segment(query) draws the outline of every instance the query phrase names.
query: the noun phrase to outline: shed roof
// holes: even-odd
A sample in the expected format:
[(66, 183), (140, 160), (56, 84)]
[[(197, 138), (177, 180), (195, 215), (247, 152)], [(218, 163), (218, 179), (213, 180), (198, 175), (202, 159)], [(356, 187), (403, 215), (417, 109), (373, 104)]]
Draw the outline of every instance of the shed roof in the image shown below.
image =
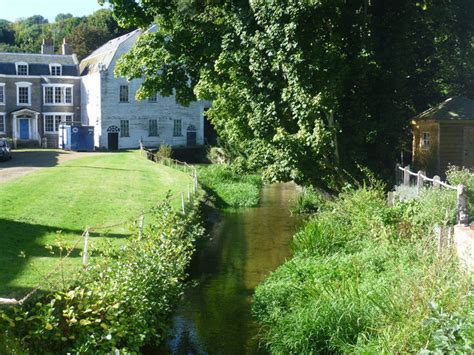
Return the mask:
[(474, 100), (469, 99), (464, 97), (452, 97), (437, 105), (421, 113), (415, 117), (415, 120), (474, 120)]

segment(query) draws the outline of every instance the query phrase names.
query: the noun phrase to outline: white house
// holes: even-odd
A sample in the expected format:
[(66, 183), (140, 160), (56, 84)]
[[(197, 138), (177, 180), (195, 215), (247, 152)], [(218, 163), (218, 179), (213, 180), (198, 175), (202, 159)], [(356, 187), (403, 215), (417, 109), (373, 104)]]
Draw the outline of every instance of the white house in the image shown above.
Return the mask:
[(157, 146), (162, 143), (174, 146), (191, 146), (204, 143), (204, 110), (210, 106), (208, 102), (201, 101), (192, 103), (187, 107), (178, 104), (173, 96), (167, 97), (155, 96), (143, 101), (135, 100), (135, 94), (143, 79), (128, 81), (124, 78), (115, 78), (114, 73), (115, 66), (120, 56), (129, 51), (138, 39), (142, 30), (137, 30), (108, 42), (96, 50), (80, 63), (81, 83), (81, 115), (83, 124), (93, 126), (95, 130), (95, 147), (113, 150), (138, 147), (140, 139), (148, 146)]

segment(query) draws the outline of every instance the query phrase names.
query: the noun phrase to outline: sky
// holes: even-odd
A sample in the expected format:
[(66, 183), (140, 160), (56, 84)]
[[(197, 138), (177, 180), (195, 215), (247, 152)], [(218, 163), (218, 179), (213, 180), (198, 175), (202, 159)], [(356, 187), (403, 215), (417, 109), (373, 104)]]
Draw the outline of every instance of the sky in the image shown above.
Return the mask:
[(34, 15), (41, 15), (49, 20), (49, 22), (53, 22), (57, 14), (62, 13), (70, 13), (75, 16), (82, 16), (89, 15), (102, 7), (98, 5), (97, 0), (0, 0), (0, 19), (5, 19), (9, 21), (14, 21), (19, 18), (24, 17), (28, 17)]

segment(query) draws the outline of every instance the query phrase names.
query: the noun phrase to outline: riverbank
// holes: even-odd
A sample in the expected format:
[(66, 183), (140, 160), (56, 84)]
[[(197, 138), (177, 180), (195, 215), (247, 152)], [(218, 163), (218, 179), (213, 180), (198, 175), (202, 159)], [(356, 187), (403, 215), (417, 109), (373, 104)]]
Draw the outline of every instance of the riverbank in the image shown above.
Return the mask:
[(427, 238), (434, 222), (441, 224), (454, 217), (448, 213), (455, 202), (455, 195), (440, 191), (427, 191), (422, 199), (397, 204), (394, 208), (387, 207), (382, 187), (375, 187), (346, 191), (335, 200), (326, 202), (319, 210), (293, 238), (293, 258), (279, 268), (257, 287), (253, 301), (253, 312), (262, 328), (261, 342), (270, 353), (397, 353), (427, 351), (472, 351), (473, 322), (471, 309), (474, 303), (472, 279), (461, 272), (451, 250), (447, 250), (437, 256), (435, 240)]

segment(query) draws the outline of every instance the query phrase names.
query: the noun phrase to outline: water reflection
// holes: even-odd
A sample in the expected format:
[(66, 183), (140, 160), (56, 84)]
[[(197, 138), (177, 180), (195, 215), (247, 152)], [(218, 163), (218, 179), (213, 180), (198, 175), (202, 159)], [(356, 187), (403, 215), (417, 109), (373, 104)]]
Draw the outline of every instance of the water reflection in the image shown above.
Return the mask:
[(268, 272), (278, 268), (290, 254), (288, 244), (297, 227), (298, 220), (290, 216), (289, 203), (296, 193), (294, 184), (275, 184), (264, 187), (260, 207), (247, 209), (237, 212), (224, 212), (219, 222), (215, 224), (211, 233), (212, 239), (206, 242), (199, 252), (192, 266), (192, 278), (198, 281), (198, 286), (188, 290), (173, 320), (173, 336), (168, 339), (165, 352), (175, 354), (252, 354), (259, 353), (258, 346), (255, 336), (258, 330), (253, 322), (250, 312), (251, 296), (256, 285), (264, 279)]

